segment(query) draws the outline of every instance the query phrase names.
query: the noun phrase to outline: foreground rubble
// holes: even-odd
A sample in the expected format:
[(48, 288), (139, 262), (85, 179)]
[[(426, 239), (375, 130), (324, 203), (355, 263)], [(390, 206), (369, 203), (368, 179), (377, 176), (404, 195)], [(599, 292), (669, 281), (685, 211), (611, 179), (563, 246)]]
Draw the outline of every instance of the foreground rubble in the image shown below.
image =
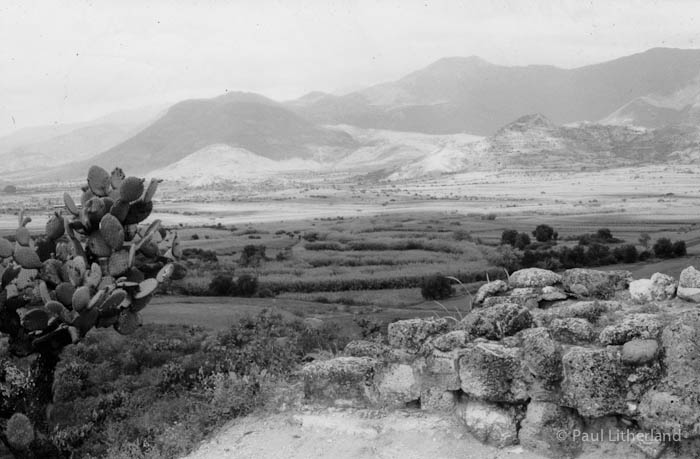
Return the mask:
[(474, 310), (460, 321), (451, 318), (413, 319), (392, 323), (388, 330), (388, 344), (355, 341), (347, 346), (343, 357), (308, 364), (303, 371), (306, 402), (392, 409), (418, 405), (424, 411), (454, 416), (467, 432), (485, 443), (501, 447), (520, 444), (527, 449), (549, 457), (575, 457), (583, 451), (587, 441), (596, 441), (592, 431), (604, 436), (596, 440), (622, 444), (638, 457), (691, 457), (700, 450), (700, 314), (694, 289), (700, 289), (700, 273), (691, 267), (682, 272), (679, 281), (657, 272), (651, 279), (633, 280), (629, 272), (574, 269), (560, 274), (534, 268), (512, 273), (509, 284), (497, 280), (480, 288)]

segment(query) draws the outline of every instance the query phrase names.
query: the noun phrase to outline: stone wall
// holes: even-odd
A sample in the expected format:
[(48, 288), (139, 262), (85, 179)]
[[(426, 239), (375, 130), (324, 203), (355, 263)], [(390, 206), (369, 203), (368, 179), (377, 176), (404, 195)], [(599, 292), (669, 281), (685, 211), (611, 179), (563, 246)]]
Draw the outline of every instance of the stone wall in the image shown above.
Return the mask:
[(700, 301), (700, 272), (691, 267), (683, 271), (679, 281), (657, 272), (651, 279), (633, 280), (628, 272), (573, 269), (560, 274), (535, 268), (513, 272), (508, 282), (496, 281), (482, 286), (476, 294), (472, 311), (464, 317), (443, 317), (403, 320), (390, 324), (386, 343), (355, 341), (347, 346), (342, 357), (308, 363), (302, 370), (306, 400), (325, 404), (392, 408), (414, 406), (455, 416), (462, 421), (466, 430), (481, 441), (500, 446), (517, 445), (556, 458), (577, 456), (596, 435), (608, 437), (597, 440), (623, 441), (638, 454), (653, 457), (696, 457), (700, 452), (700, 311), (694, 302)]

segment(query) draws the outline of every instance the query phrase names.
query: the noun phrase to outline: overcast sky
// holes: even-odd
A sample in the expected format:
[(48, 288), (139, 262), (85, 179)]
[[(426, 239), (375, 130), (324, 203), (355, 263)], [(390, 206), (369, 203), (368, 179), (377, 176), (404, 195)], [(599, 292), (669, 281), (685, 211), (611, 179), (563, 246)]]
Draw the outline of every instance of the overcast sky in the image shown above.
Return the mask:
[(88, 120), (122, 108), (133, 108), (194, 97), (208, 97), (232, 90), (254, 91), (276, 99), (294, 98), (312, 90), (345, 92), (379, 82), (395, 79), (445, 56), (479, 56), (491, 62), (506, 65), (551, 64), (568, 68), (599, 62), (661, 46), (685, 48), (700, 48), (700, 2), (692, 0), (512, 1), (312, 0), (254, 0), (208, 1), (180, 0), (58, 1), (0, 0), (0, 135), (27, 126)]

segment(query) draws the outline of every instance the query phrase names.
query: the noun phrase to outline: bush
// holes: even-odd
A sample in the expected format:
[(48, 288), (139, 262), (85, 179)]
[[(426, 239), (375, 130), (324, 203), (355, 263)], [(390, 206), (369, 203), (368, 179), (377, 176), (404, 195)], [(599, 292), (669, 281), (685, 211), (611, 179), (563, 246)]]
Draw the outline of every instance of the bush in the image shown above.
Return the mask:
[(513, 229), (503, 230), (501, 237), (501, 243), (502, 245), (506, 245), (515, 246), (517, 237), (518, 237), (518, 231)]
[(528, 234), (523, 232), (519, 233), (518, 233), (515, 239), (514, 244), (515, 248), (516, 248), (520, 250), (524, 250), (525, 248), (531, 244), (531, 240)]
[(685, 241), (679, 240), (680, 241), (675, 241), (672, 246), (672, 250), (675, 257), (679, 257), (686, 256), (687, 254), (687, 250)]
[(627, 263), (633, 263), (637, 261), (639, 257), (638, 252), (636, 248), (633, 244), (628, 244), (617, 247), (613, 250), (613, 254), (618, 262)]
[(227, 296), (232, 294), (236, 289), (236, 285), (231, 275), (225, 274), (220, 274), (215, 276), (212, 280), (209, 285), (209, 294), (216, 296)]
[(452, 288), (451, 281), (445, 277), (439, 274), (438, 274), (424, 278), (421, 284), (421, 293), (424, 298), (430, 300), (439, 300), (449, 298), (452, 294)]
[(17, 187), (13, 185), (8, 185), (3, 188), (3, 192), (9, 194), (13, 194), (17, 192)]
[(256, 294), (258, 287), (258, 281), (257, 277), (248, 274), (244, 274), (238, 277), (235, 288), (235, 292), (237, 296), (250, 297)]
[(250, 245), (246, 245), (243, 249), (243, 251), (239, 259), (239, 263), (243, 266), (259, 266), (261, 262), (266, 260), (266, 245)]
[(554, 229), (550, 226), (545, 224), (542, 224), (537, 226), (535, 230), (532, 233), (536, 240), (540, 242), (547, 242), (555, 238), (554, 237), (555, 233)]
[(661, 258), (673, 258), (674, 256), (673, 245), (670, 239), (666, 238), (659, 238), (655, 243), (652, 248), (654, 253), (656, 257)]
[(195, 234), (192, 234), (191, 239), (192, 240), (199, 240), (199, 235), (197, 233), (193, 233)]

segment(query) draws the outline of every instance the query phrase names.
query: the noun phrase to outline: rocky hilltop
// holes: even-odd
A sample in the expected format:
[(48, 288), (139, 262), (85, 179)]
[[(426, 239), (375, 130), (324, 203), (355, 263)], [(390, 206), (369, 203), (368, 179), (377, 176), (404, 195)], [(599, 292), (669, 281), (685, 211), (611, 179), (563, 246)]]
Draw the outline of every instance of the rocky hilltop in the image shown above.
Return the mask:
[[(412, 405), (459, 419), (466, 430), (485, 443), (501, 446), (520, 444), (525, 448), (553, 458), (578, 456), (589, 441), (622, 443), (634, 457), (693, 457), (700, 447), (700, 368), (696, 359), (700, 339), (700, 272), (691, 267), (682, 272), (678, 281), (659, 272), (649, 279), (632, 280), (628, 272), (572, 269), (559, 274), (536, 267), (515, 272), (505, 281), (493, 281), (481, 287), (474, 299), (473, 310), (463, 318), (408, 319), (390, 324), (387, 344), (358, 340), (347, 345), (343, 356), (307, 364), (302, 371), (306, 401), (335, 406), (404, 408)], [(605, 438), (592, 438), (598, 432), (604, 432)]]

